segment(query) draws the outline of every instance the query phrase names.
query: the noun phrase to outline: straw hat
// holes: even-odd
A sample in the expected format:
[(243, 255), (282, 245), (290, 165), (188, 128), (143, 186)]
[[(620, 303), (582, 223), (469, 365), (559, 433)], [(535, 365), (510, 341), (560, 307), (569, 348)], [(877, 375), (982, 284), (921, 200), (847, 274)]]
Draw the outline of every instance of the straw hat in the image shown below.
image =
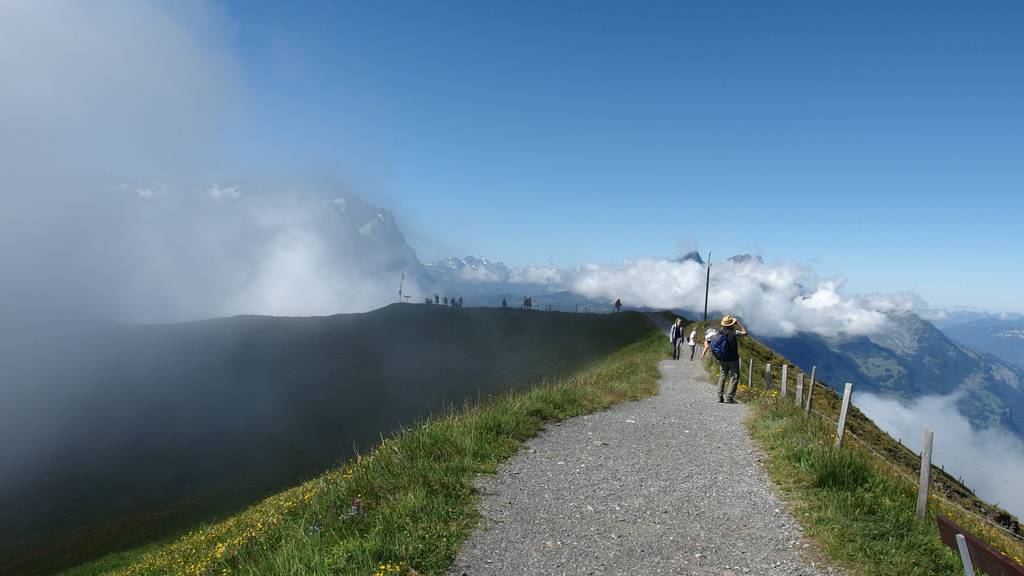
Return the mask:
[(725, 315), (721, 321), (721, 325), (724, 327), (731, 326), (737, 322), (735, 318), (729, 315)]

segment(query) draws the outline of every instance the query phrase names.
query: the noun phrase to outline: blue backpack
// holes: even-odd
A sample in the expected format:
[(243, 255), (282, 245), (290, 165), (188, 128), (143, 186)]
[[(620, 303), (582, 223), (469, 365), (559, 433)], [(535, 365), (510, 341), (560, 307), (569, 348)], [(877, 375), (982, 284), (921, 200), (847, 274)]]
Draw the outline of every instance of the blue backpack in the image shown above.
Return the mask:
[(726, 346), (728, 339), (724, 333), (718, 333), (709, 343), (713, 354), (716, 359), (721, 360), (725, 356), (726, 350)]

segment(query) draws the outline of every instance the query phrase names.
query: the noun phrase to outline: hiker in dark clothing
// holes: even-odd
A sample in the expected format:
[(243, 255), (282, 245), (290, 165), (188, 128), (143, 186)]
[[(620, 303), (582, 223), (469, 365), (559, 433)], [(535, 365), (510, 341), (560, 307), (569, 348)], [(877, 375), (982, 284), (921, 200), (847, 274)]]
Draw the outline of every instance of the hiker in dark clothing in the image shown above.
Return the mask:
[(615, 309), (616, 312), (619, 312), (622, 306), (621, 300), (617, 298), (613, 305)]
[(684, 340), (684, 328), (681, 318), (677, 318), (671, 327), (669, 336), (672, 347), (673, 359), (680, 360), (682, 343)]
[[(710, 349), (720, 365), (720, 372), (718, 382), (718, 402), (736, 403), (735, 398), (736, 389), (739, 381), (739, 361), (737, 336), (749, 334), (746, 330), (734, 317), (727, 315), (721, 321), (722, 330), (709, 341), (702, 354), (702, 360)], [(729, 388), (725, 390), (725, 384), (727, 377), (729, 381)]]

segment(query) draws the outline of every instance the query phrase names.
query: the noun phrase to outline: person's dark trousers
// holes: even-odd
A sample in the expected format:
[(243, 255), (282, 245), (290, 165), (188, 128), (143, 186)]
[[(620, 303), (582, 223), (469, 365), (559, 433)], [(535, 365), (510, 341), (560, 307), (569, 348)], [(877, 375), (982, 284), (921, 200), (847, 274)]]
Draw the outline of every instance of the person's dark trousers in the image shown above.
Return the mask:
[(673, 347), (673, 359), (678, 360), (681, 355), (681, 340), (679, 339), (674, 340), (672, 345)]
[[(720, 365), (720, 373), (718, 381), (718, 393), (719, 401), (730, 402), (735, 402), (735, 396), (736, 390), (739, 380), (739, 360), (732, 361), (719, 361)], [(728, 388), (726, 391), (725, 384), (727, 378), (729, 382)]]
[(690, 345), (691, 351), (691, 355), (690, 360), (693, 361), (695, 353), (696, 345)]

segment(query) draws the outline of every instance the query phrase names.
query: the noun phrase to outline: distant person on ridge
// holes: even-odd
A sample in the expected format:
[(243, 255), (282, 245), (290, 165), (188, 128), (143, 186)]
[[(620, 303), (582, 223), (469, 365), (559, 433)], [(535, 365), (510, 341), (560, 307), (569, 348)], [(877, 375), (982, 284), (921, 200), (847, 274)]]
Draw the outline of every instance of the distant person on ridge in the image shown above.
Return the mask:
[(684, 328), (681, 318), (677, 318), (671, 327), (669, 336), (672, 347), (673, 359), (678, 360), (680, 359), (682, 342), (684, 338), (683, 334)]
[(693, 328), (688, 338), (687, 342), (691, 350), (691, 354), (690, 361), (694, 360), (696, 344), (697, 344), (697, 333), (696, 328)]
[(507, 306), (508, 304), (506, 299), (504, 298), (503, 297), (502, 304), (502, 308), (507, 308)]
[[(737, 335), (748, 335), (746, 329), (732, 316), (727, 315), (721, 321), (722, 330), (709, 341), (702, 354), (702, 360), (710, 349), (720, 365), (720, 372), (718, 382), (718, 402), (736, 403), (735, 396), (736, 390), (739, 380), (739, 360)], [(729, 388), (725, 390), (725, 380), (729, 378)]]
[(621, 300), (617, 298), (613, 305), (615, 309), (616, 312), (619, 312), (622, 306)]

